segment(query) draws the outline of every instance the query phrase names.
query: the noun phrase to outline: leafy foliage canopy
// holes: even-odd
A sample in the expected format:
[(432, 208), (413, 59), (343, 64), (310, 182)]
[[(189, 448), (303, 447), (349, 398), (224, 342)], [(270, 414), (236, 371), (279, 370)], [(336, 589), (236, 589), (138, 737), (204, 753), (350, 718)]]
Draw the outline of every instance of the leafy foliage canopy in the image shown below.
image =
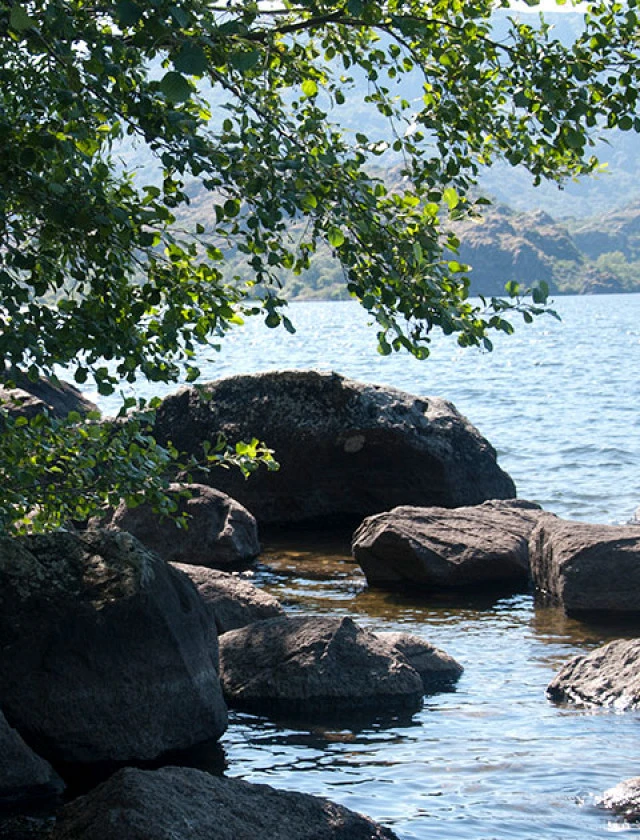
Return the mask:
[[(197, 378), (196, 350), (248, 316), (263, 313), (268, 325), (291, 329), (277, 279), (284, 269), (303, 273), (318, 245), (326, 242), (343, 267), (349, 290), (376, 320), (380, 352), (403, 349), (425, 358), (433, 329), (456, 335), (459, 344), (491, 346), (491, 331), (511, 331), (508, 312), (519, 309), (527, 320), (546, 306), (545, 288), (536, 290), (531, 304), (517, 296), (469, 301), (466, 267), (445, 254), (458, 245), (446, 222), (477, 210), (474, 187), (479, 170), (499, 159), (528, 168), (534, 180), (558, 180), (593, 172), (592, 139), (605, 127), (638, 131), (638, 14), (635, 1), (590, 3), (580, 36), (567, 47), (539, 17), (512, 13), (506, 38), (493, 35), (493, 0), (217, 0), (1, 0), (0, 7), (0, 353), (9, 370), (50, 375), (54, 365), (74, 366), (77, 383), (93, 378), (104, 395), (141, 375), (158, 382)], [(391, 141), (341, 129), (355, 83), (367, 83), (366, 104), (389, 120)], [(129, 171), (119, 158), (126, 138), (145, 145), (157, 161), (160, 178)], [(214, 223), (191, 228), (175, 224), (198, 185), (208, 193)], [(369, 167), (390, 146), (402, 160), (402, 188), (389, 188)], [(230, 248), (244, 257), (247, 280), (225, 280), (224, 257)], [(423, 80), (420, 100), (403, 96), (403, 80)], [(113, 485), (127, 495), (127, 480), (120, 474)]]

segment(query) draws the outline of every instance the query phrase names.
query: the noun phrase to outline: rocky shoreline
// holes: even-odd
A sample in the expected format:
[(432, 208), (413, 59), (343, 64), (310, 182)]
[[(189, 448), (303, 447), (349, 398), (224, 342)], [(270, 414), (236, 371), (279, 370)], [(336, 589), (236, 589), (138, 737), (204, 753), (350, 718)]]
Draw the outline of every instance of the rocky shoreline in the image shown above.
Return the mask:
[[(448, 402), (365, 385), (334, 375), (296, 372), (234, 378), (210, 385), (206, 403), (190, 388), (166, 399), (158, 414), (158, 431), (188, 451), (221, 429), (240, 437), (252, 423), (277, 442), (283, 467), (271, 486), (222, 477), (224, 488), (192, 483), (186, 504), (192, 527), (185, 532), (157, 519), (151, 510), (119, 508), (102, 521), (44, 536), (0, 539), (0, 757), (0, 837), (100, 838), (195, 838), (215, 835), (240, 840), (258, 833), (269, 838), (394, 838), (393, 832), (323, 799), (215, 777), (190, 768), (144, 766), (222, 735), (227, 725), (227, 708), (248, 709), (263, 715), (348, 720), (350, 714), (419, 708), (424, 695), (451, 689), (465, 666), (417, 636), (370, 633), (346, 616), (290, 616), (276, 600), (235, 574), (260, 554), (259, 528), (266, 523), (324, 522), (324, 527), (357, 518), (352, 550), (371, 587), (409, 587), (423, 597), (443, 589), (529, 587), (583, 619), (640, 615), (640, 525), (602, 526), (561, 520), (532, 503), (516, 499), (512, 481), (498, 466), (493, 448)], [(569, 662), (546, 689), (551, 702), (603, 705), (619, 711), (638, 709), (638, 640), (620, 641)], [(99, 786), (60, 809), (68, 766), (121, 768)]]

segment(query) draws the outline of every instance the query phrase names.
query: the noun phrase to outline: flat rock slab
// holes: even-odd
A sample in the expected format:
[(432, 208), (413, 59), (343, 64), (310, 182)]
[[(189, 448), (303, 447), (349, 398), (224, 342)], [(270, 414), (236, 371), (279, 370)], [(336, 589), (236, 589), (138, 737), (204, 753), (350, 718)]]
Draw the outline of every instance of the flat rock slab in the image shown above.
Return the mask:
[(51, 840), (343, 840), (398, 840), (394, 833), (369, 819), (327, 800), (306, 794), (277, 790), (266, 785), (215, 777), (195, 769), (168, 767), (154, 772), (129, 768), (119, 771), (105, 783), (86, 796), (76, 800), (64, 808)]
[(240, 577), (226, 572), (197, 566), (174, 563), (174, 567), (189, 576), (197, 588), (216, 627), (218, 635), (247, 625), (253, 622), (284, 614), (284, 609), (276, 598)]
[(494, 449), (452, 404), (434, 397), (419, 398), (395, 389), (356, 382), (334, 373), (307, 371), (286, 371), (227, 378), (196, 388), (185, 388), (164, 399), (156, 414), (155, 434), (161, 444), (171, 440), (179, 450), (201, 458), (203, 441), (215, 442), (221, 431), (230, 442), (258, 437), (274, 450), (281, 469), (275, 473), (261, 469), (246, 482), (237, 470), (215, 470), (197, 479), (217, 487), (245, 505), (261, 523), (283, 523), (341, 516), (353, 520), (403, 504), (455, 506), (478, 504), (487, 499), (515, 497), (514, 483), (498, 466)]
[(614, 787), (606, 791), (596, 803), (599, 807), (611, 811), (616, 815), (622, 817), (627, 821), (634, 822), (640, 821), (640, 777), (635, 777), (630, 779), (623, 781)]
[(522, 584), (529, 579), (529, 537), (542, 512), (537, 504), (521, 500), (492, 500), (476, 506), (452, 509), (402, 506), (366, 519), (354, 534), (352, 548), (354, 558), (361, 567), (370, 586), (399, 587), (411, 584), (426, 588), (477, 586), (481, 584)]
[(619, 614), (640, 613), (640, 526), (623, 526), (594, 524), (563, 520), (547, 513), (539, 521), (531, 536), (530, 545), (531, 571), (534, 583), (541, 592), (560, 602), (567, 613), (599, 613)]
[(35, 753), (24, 741), (18, 732), (9, 725), (4, 715), (0, 710), (0, 809), (9, 806), (30, 807), (47, 800), (55, 800), (61, 795), (65, 787), (64, 783), (49, 763)]
[(616, 710), (640, 709), (640, 639), (626, 640), (622, 639), (611, 642), (587, 654), (576, 656), (565, 665), (548, 686), (547, 691), (548, 697), (555, 702), (571, 702), (585, 705), (609, 707)]
[(168, 750), (184, 749), (222, 735), (228, 719), (217, 672), (216, 633), (205, 606), (192, 581), (146, 549), (131, 535), (118, 532), (55, 533), (0, 541), (0, 704), (9, 720), (31, 746), (53, 763), (152, 760)]
[(385, 712), (390, 708), (416, 710), (421, 706), (423, 692), (422, 678), (404, 657), (395, 653), (390, 645), (358, 626), (349, 618), (309, 616), (285, 616), (254, 623), (220, 637), (220, 671), (224, 694), (229, 705), (258, 713), (307, 717), (326, 716), (367, 710)]
[(168, 494), (174, 497), (178, 506), (177, 513), (186, 515), (188, 519), (187, 529), (178, 527), (175, 521), (166, 517), (162, 518), (146, 503), (131, 509), (123, 502), (103, 520), (95, 520), (99, 527), (111, 527), (130, 532), (148, 548), (154, 551), (167, 561), (224, 569), (241, 567), (259, 554), (260, 550), (256, 520), (243, 506), (222, 492), (204, 485), (173, 483), (168, 490)]

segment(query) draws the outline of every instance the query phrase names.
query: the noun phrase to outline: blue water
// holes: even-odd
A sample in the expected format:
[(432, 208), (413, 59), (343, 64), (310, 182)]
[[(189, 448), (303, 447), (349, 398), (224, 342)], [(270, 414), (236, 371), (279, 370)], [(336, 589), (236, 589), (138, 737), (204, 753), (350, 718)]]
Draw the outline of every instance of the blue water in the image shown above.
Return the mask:
[[(367, 324), (367, 313), (354, 302), (293, 303), (289, 308), (297, 334), (268, 329), (256, 319), (221, 340), (221, 351), (206, 351), (199, 361), (204, 380), (271, 369), (310, 368), (335, 371), (359, 380), (392, 385), (418, 395), (435, 395), (451, 400), (496, 447), (502, 465), (516, 481), (519, 497), (532, 499), (558, 515), (595, 522), (625, 522), (640, 503), (640, 294), (587, 297), (561, 297), (554, 304), (563, 321), (546, 316), (529, 325), (517, 322), (514, 336), (497, 336), (493, 353), (459, 348), (452, 338), (436, 337), (431, 358), (420, 362), (403, 353), (384, 358), (376, 353), (375, 329)], [(108, 411), (118, 407), (117, 399), (106, 400), (90, 394)], [(147, 396), (150, 392), (141, 386), (136, 393)]]
[[(392, 827), (402, 840), (533, 840), (596, 840), (620, 831), (640, 838), (639, 827), (629, 827), (594, 808), (594, 799), (609, 787), (640, 772), (640, 715), (554, 706), (545, 699), (545, 687), (567, 657), (622, 635), (640, 635), (640, 627), (600, 627), (567, 619), (559, 608), (539, 606), (528, 593), (490, 599), (409, 597), (370, 591), (343, 547), (322, 546), (303, 537), (295, 551), (269, 545), (253, 579), (280, 597), (291, 611), (347, 614), (374, 630), (402, 629), (424, 637), (456, 657), (466, 667), (456, 691), (426, 698), (423, 710), (410, 718), (325, 729), (284, 725), (262, 718), (235, 713), (223, 742), (230, 776), (326, 796)], [(358, 379), (389, 384), (417, 394), (449, 398), (498, 449), (500, 463), (515, 479), (519, 494), (566, 518), (613, 523), (626, 521), (640, 503), (640, 407), (637, 377), (640, 359), (640, 295), (560, 299), (555, 303), (563, 321), (545, 318), (497, 341), (493, 354), (458, 349), (450, 339), (437, 339), (431, 359), (421, 363), (401, 355), (385, 359), (376, 354), (374, 333), (360, 308), (350, 303), (294, 304), (289, 308), (298, 332), (293, 337), (252, 323), (223, 341), (222, 351), (202, 360), (206, 378), (277, 368), (331, 369)]]

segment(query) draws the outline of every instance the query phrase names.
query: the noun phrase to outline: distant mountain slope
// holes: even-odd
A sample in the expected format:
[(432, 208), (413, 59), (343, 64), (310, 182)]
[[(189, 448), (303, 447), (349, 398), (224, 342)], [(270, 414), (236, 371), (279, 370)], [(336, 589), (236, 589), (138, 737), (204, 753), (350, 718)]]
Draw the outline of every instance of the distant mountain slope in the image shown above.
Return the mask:
[[(609, 265), (599, 259), (604, 252), (587, 253), (565, 224), (556, 222), (548, 214), (539, 210), (522, 214), (501, 205), (487, 209), (481, 220), (464, 222), (455, 228), (461, 242), (459, 259), (473, 267), (470, 274), (472, 294), (495, 295), (503, 294), (506, 282), (514, 281), (526, 288), (541, 281), (546, 282), (553, 293), (574, 293), (617, 292), (629, 290), (626, 274), (620, 275)], [(640, 272), (635, 285), (640, 290)], [(597, 219), (588, 223), (593, 227), (597, 227)]]
[(608, 212), (572, 225), (572, 237), (578, 248), (591, 259), (597, 259), (607, 253), (618, 252), (623, 254), (630, 261), (640, 260), (640, 201), (620, 209)]
[(506, 282), (513, 280), (525, 286), (542, 281), (547, 282), (551, 288), (557, 288), (554, 267), (559, 261), (570, 266), (575, 273), (584, 267), (584, 259), (566, 229), (556, 224), (553, 219), (542, 211), (520, 214), (504, 206), (487, 208), (481, 219), (466, 221), (455, 228), (461, 242), (459, 257), (461, 261), (472, 266), (471, 279), (472, 294), (495, 295), (503, 294)]

